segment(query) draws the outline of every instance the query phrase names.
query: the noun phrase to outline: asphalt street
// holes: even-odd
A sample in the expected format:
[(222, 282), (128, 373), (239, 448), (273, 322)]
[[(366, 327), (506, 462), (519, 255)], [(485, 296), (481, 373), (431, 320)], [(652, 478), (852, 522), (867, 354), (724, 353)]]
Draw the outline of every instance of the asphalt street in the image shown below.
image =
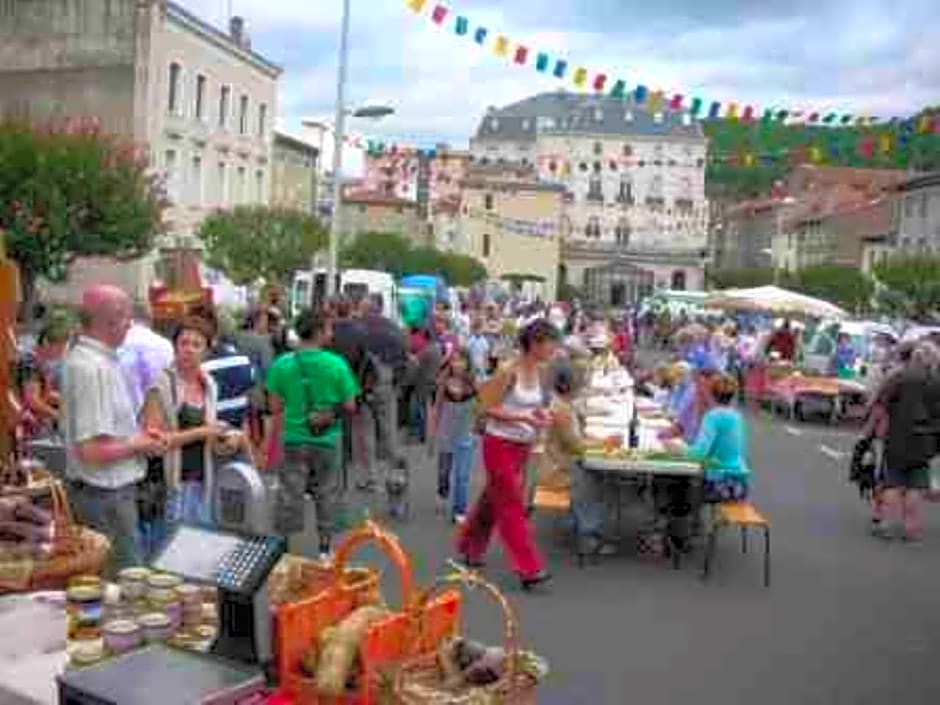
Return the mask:
[[(772, 586), (762, 587), (760, 542), (755, 535), (748, 555), (741, 554), (739, 534), (729, 529), (719, 542), (716, 570), (706, 583), (699, 579), (700, 555), (693, 556), (679, 571), (638, 559), (628, 534), (620, 554), (581, 570), (573, 557), (564, 520), (551, 516), (535, 517), (538, 540), (555, 578), (548, 588), (536, 593), (521, 592), (495, 541), (484, 573), (507, 592), (520, 620), (523, 641), (549, 660), (552, 672), (540, 692), (539, 703), (609, 705), (632, 702), (654, 705), (684, 702), (847, 705), (936, 702), (940, 691), (940, 560), (940, 505), (927, 505), (927, 539), (921, 544), (886, 543), (868, 535), (868, 510), (846, 481), (848, 457), (854, 437), (850, 430), (779, 421), (763, 413), (752, 416), (753, 501), (772, 521)], [(425, 582), (446, 570), (446, 560), (453, 555), (453, 529), (434, 509), (435, 468), (423, 448), (412, 447), (411, 518), (405, 522), (388, 522), (412, 555), (418, 580)], [(464, 633), (492, 643), (501, 639), (499, 612), (481, 594), (470, 594), (466, 605)], [(398, 599), (393, 567), (366, 550), (363, 559), (383, 567), (387, 596)], [(361, 511), (371, 501), (353, 490), (354, 505)], [(384, 521), (379, 500), (372, 497), (371, 515)]]

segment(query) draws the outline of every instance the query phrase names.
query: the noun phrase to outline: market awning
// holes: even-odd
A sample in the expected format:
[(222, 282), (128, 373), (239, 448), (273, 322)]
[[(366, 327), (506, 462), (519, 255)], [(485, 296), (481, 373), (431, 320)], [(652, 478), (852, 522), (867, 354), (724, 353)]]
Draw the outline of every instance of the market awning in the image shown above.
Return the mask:
[(749, 289), (731, 289), (711, 292), (704, 301), (704, 307), (733, 311), (764, 312), (782, 316), (805, 317), (836, 319), (847, 318), (847, 313), (839, 307), (826, 301), (774, 286), (763, 286)]

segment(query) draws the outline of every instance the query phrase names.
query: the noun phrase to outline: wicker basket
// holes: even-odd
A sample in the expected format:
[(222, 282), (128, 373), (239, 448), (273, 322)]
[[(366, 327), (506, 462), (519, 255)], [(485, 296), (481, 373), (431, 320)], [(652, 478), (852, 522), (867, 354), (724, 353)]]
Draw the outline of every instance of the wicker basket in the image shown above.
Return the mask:
[(512, 608), (500, 590), (478, 574), (455, 565), (455, 573), (437, 580), (421, 597), (414, 607), (415, 642), (419, 642), (423, 630), (421, 609), (440, 589), (456, 586), (468, 588), (479, 587), (498, 604), (503, 613), (505, 625), (504, 647), (506, 655), (505, 667), (500, 679), (491, 684), (483, 686), (467, 686), (457, 689), (449, 688), (442, 680), (435, 652), (420, 654), (406, 661), (392, 673), (393, 683), (390, 696), (386, 700), (389, 705), (535, 705), (536, 693), (540, 678), (518, 668), (521, 653), (518, 647), (518, 623)]
[(44, 479), (42, 490), (50, 495), (54, 531), (51, 553), (45, 558), (29, 560), (5, 560), (0, 557), (0, 593), (64, 589), (71, 577), (78, 575), (100, 575), (110, 549), (110, 542), (106, 537), (76, 523), (72, 514), (63, 485), (60, 481), (48, 477)]

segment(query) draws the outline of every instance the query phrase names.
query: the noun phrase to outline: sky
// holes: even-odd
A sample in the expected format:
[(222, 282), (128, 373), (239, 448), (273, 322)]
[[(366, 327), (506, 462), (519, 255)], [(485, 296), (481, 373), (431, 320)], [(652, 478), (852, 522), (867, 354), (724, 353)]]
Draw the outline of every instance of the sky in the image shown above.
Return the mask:
[[(484, 48), (454, 33), (454, 16), (467, 15), (472, 30), (479, 25), (529, 47), (531, 58), (536, 50), (628, 83), (722, 102), (884, 116), (907, 115), (929, 104), (940, 104), (940, 24), (935, 0), (538, 0), (452, 0), (444, 4), (451, 10), (442, 28), (430, 22), (431, 0), (421, 15), (412, 14), (404, 0), (351, 0), (350, 62), (346, 97), (351, 105), (378, 104), (393, 106), (396, 113), (379, 121), (354, 119), (347, 129), (365, 138), (429, 147), (441, 142), (464, 148), (488, 106), (502, 106), (538, 92), (575, 87), (535, 71), (533, 58), (525, 68), (493, 55), (491, 42)], [(303, 117), (332, 122), (336, 92), (336, 74), (342, 0), (176, 0), (214, 25), (226, 26), (229, 9), (245, 18), (254, 49), (286, 69), (280, 85), (278, 127), (298, 135)], [(360, 169), (361, 155), (351, 154), (344, 161), (346, 174)], [(329, 137), (324, 146), (329, 160)]]

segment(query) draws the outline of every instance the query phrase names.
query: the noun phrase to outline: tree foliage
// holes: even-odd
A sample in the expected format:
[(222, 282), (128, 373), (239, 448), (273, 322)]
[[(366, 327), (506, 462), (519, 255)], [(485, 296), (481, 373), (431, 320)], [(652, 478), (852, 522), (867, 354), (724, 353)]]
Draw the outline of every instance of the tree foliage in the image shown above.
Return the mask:
[(924, 322), (936, 320), (940, 314), (940, 257), (918, 256), (893, 258), (875, 268), (875, 274), (878, 284), (878, 302), (880, 307), (893, 314)]
[(369, 232), (358, 235), (341, 253), (341, 266), (376, 270), (389, 272), (397, 278), (409, 274), (432, 274), (442, 276), (450, 285), (466, 287), (485, 279), (487, 275), (486, 267), (473, 257), (441, 251), (429, 246), (414, 247), (405, 236), (393, 233)]
[(32, 128), (20, 123), (0, 122), (0, 232), (5, 233), (7, 252), (20, 266), (26, 297), (30, 299), (36, 278), (40, 276), (56, 281), (64, 280), (71, 260), (82, 255), (107, 255), (123, 258), (137, 257), (151, 250), (154, 236), (163, 230), (162, 214), (166, 204), (161, 185), (147, 173), (147, 157), (132, 144), (101, 134), (93, 124), (68, 124), (61, 127)]
[(206, 258), (209, 265), (222, 271), (236, 283), (247, 284), (262, 280), (271, 284), (287, 282), (294, 270), (308, 267), (312, 256), (328, 244), (327, 233), (315, 217), (302, 211), (262, 206), (240, 206), (230, 210), (216, 212), (203, 222), (199, 235), (206, 248)]

